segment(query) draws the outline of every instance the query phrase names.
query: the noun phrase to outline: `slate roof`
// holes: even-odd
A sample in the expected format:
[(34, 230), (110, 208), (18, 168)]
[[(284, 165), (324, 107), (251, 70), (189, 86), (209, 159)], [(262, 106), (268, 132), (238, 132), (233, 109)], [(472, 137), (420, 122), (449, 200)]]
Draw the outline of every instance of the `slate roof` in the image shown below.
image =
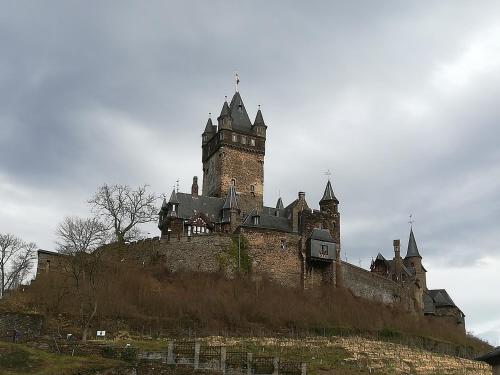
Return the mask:
[[(284, 217), (276, 216), (273, 214), (270, 215), (265, 213), (266, 209), (276, 210), (270, 207), (265, 207), (260, 213), (255, 209), (246, 217), (242, 224), (243, 227), (248, 227), (268, 229), (278, 230), (287, 232), (291, 231), (291, 224), (290, 220)], [(259, 221), (259, 225), (253, 225), (252, 217), (256, 215), (260, 217)]]
[[(387, 269), (389, 274), (391, 275), (395, 273), (395, 263), (394, 259), (388, 260), (380, 253), (379, 252), (375, 260), (376, 261), (381, 261), (385, 263)], [(406, 275), (410, 277), (414, 275), (415, 271), (410, 268), (406, 267), (402, 261), (401, 265), (402, 267), (402, 271), (407, 274)]]
[(449, 295), (445, 289), (437, 289), (433, 290), (428, 290), (429, 295), (431, 296), (435, 304), (435, 306), (440, 307), (456, 307), (455, 303), (454, 302)]
[(246, 110), (239, 92), (236, 92), (233, 97), (229, 106), (229, 112), (232, 119), (232, 128), (235, 130), (247, 131), (247, 132), (251, 130), (252, 124)]
[(435, 314), (435, 306), (434, 301), (432, 297), (429, 293), (428, 291), (424, 291), (423, 296), (424, 310), (424, 314)]
[(334, 242), (333, 238), (331, 236), (329, 231), (325, 229), (321, 229), (315, 228), (312, 232), (310, 238), (314, 240), (317, 240), (327, 242)]
[(175, 187), (172, 192), (168, 203), (177, 204), (179, 203), (177, 196), (177, 194), (175, 190)]
[(266, 126), (267, 127), (263, 119), (262, 113), (260, 109), (260, 107), (257, 112), (256, 117), (254, 123), (254, 125)]
[(205, 133), (211, 133), (215, 132), (214, 125), (213, 125), (211, 117), (208, 118), (206, 126), (204, 132)]
[(339, 203), (338, 199), (335, 196), (330, 180), (329, 179), (325, 188), (324, 194), (320, 202), (333, 200), (334, 201), (337, 203)]
[(500, 364), (500, 346), (498, 347), (497, 347), (493, 350), (492, 351), (481, 356), (476, 358), (476, 360), (482, 361), (487, 363), (491, 365), (496, 365)]
[(277, 210), (281, 210), (284, 209), (284, 205), (281, 197), (280, 196), (277, 202), (276, 207)]
[(230, 113), (229, 104), (228, 106), (227, 99), (224, 103), (219, 117), (224, 117), (229, 115)]
[(405, 258), (412, 257), (417, 257), (422, 258), (420, 254), (419, 253), (415, 238), (413, 232), (413, 231), (411, 228), (410, 234), (407, 251), (407, 253)]
[(190, 194), (186, 193), (176, 193), (179, 204), (177, 214), (179, 218), (187, 219), (195, 215), (200, 212), (205, 214), (209, 219), (213, 221), (217, 221), (220, 216), (220, 212), (224, 203), (224, 199), (215, 197), (200, 196), (194, 197)]

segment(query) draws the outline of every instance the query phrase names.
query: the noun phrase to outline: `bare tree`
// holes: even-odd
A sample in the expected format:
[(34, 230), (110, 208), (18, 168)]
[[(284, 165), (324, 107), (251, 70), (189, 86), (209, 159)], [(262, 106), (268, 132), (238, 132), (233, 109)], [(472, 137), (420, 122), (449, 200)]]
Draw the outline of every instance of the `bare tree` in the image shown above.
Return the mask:
[(3, 298), (7, 290), (13, 289), (21, 284), (27, 277), (34, 263), (36, 244), (34, 243), (29, 243), (12, 234), (0, 234), (0, 298)]
[(134, 239), (139, 233), (137, 226), (139, 224), (155, 221), (157, 214), (157, 209), (154, 204), (157, 199), (155, 195), (147, 192), (148, 185), (139, 186), (134, 190), (126, 185), (109, 185), (105, 184), (99, 187), (93, 198), (89, 202), (92, 206), (94, 211), (113, 231), (117, 241), (122, 243)]
[(57, 243), (60, 253), (67, 254), (73, 254), (81, 252), (91, 252), (105, 243), (108, 238), (108, 232), (106, 226), (96, 218), (65, 217), (63, 221), (58, 226), (56, 230), (56, 234), (58, 238)]

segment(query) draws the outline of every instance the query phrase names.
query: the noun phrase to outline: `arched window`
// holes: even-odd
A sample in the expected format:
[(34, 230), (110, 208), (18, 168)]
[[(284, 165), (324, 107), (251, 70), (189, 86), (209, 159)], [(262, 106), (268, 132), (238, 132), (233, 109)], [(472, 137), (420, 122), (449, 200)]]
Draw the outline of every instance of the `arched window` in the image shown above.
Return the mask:
[(236, 179), (232, 178), (234, 179), (231, 179), (231, 184), (232, 186), (236, 186)]

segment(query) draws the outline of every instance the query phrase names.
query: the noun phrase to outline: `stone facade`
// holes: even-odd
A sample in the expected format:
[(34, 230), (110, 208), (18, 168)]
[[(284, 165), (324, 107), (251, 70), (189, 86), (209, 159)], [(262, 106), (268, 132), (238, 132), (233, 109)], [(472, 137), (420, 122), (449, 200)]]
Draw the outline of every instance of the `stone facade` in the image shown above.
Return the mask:
[(7, 337), (13, 337), (14, 330), (17, 330), (20, 334), (20, 340), (40, 335), (43, 326), (44, 318), (42, 315), (34, 314), (23, 314), (15, 312), (0, 312), (0, 336)]
[[(307, 289), (325, 285), (348, 288), (354, 295), (388, 304), (400, 303), (416, 313), (437, 316), (455, 317), (463, 322), (463, 314), (444, 290), (427, 290), (426, 273), (412, 230), (406, 257), (401, 257), (399, 240), (394, 241), (394, 259), (386, 260), (380, 253), (368, 271), (340, 260), (341, 241), (339, 203), (329, 179), (317, 209), (310, 208), (304, 192), (298, 192), (298, 198), (285, 207), (280, 196), (274, 208), (263, 205), (265, 143), (267, 130), (260, 107), (253, 123), (250, 120), (240, 95), (237, 91), (229, 104), (225, 101), (215, 126), (210, 117), (202, 134), (202, 156), (203, 174), (202, 195), (198, 192), (198, 178), (194, 176), (191, 193), (182, 193), (174, 188), (168, 201), (164, 199), (159, 215), (160, 239), (152, 241), (144, 241), (128, 245), (126, 256), (146, 263), (153, 258), (161, 260), (173, 272), (183, 270), (206, 272), (223, 271), (230, 275), (238, 267), (235, 258), (235, 237), (239, 239), (239, 255), (243, 251), (250, 264), (245, 265), (246, 271), (267, 276), (287, 286)], [(51, 260), (45, 258), (48, 254), (40, 253), (39, 270), (46, 269)], [(240, 248), (242, 237), (246, 248)]]

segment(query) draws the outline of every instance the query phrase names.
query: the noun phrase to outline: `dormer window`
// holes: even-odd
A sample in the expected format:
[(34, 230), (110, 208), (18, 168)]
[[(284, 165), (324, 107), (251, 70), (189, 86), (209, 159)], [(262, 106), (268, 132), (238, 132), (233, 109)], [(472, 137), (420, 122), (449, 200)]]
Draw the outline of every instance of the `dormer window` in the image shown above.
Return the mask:
[(208, 138), (208, 136), (207, 135), (203, 135), (203, 142), (207, 142)]
[(260, 223), (260, 216), (256, 215), (257, 216), (253, 216), (252, 219), (252, 224), (255, 225), (259, 225)]

